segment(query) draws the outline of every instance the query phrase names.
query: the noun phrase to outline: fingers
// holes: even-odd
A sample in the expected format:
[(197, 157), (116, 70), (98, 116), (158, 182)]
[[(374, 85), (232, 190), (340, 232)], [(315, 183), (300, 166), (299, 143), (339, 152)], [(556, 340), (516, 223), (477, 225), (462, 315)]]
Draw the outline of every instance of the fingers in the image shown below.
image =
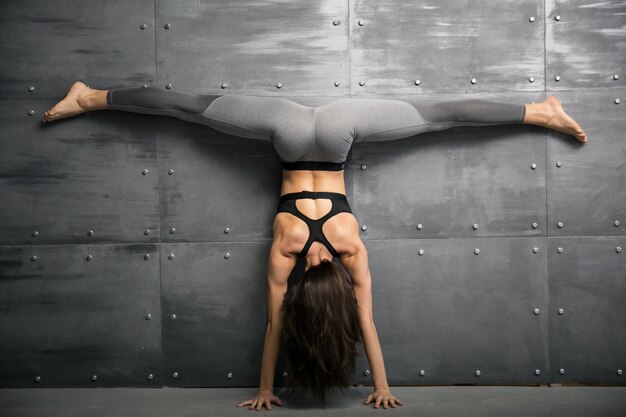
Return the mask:
[(252, 400), (248, 400), (238, 404), (237, 407), (240, 407), (248, 405), (252, 402)]
[(369, 395), (368, 396), (364, 402), (365, 405), (369, 404), (372, 400), (372, 396), (371, 394)]

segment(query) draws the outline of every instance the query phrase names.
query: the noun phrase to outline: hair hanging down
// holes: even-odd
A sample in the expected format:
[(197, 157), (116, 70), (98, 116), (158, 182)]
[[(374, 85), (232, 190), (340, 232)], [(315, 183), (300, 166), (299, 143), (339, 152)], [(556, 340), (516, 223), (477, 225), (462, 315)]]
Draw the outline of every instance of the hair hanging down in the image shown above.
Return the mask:
[(285, 353), (290, 377), (288, 381), (291, 388), (301, 388), (305, 391), (311, 391), (317, 399), (325, 400), (327, 391), (337, 386), (341, 391), (352, 383), (356, 365), (356, 356), (360, 356), (357, 345), (361, 338), (361, 333), (357, 303), (352, 286), (340, 267), (332, 262), (325, 261), (316, 266), (310, 267), (298, 281), (289, 288), (284, 298), (281, 310), (282, 315), (281, 346)]

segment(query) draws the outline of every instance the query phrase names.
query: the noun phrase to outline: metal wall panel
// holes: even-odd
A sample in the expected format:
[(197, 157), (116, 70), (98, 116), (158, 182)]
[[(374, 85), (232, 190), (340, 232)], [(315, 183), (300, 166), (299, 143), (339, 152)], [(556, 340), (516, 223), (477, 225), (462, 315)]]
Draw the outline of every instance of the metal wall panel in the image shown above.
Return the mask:
[(157, 0), (158, 86), (163, 86), (168, 83), (181, 90), (219, 93), (222, 87), (249, 94), (280, 96), (297, 92), (308, 94), (339, 95), (348, 93), (349, 85), (348, 3), (344, 1), (325, 0), (319, 3), (306, 0), (283, 1), (279, 0), (233, 2), (229, 0), (204, 1), (170, 0)]
[(588, 134), (588, 143), (582, 144), (572, 141), (570, 136), (550, 131), (548, 139), (548, 230), (550, 235), (591, 235), (599, 236), (624, 235), (626, 231), (626, 162), (626, 108), (624, 104), (616, 104), (615, 100), (621, 98), (618, 102), (626, 98), (626, 88), (615, 88), (609, 91), (605, 89), (567, 91), (557, 92), (556, 96), (560, 98), (566, 110), (576, 118)]
[(550, 379), (556, 383), (597, 383), (624, 384), (626, 365), (626, 313), (626, 252), (626, 237), (556, 237), (549, 239), (549, 252), (548, 259), (550, 282), (550, 360), (551, 366)]
[[(154, 126), (149, 117), (110, 112), (96, 112), (48, 124), (40, 123), (40, 115), (52, 106), (53, 102), (2, 101), (0, 105), (0, 119), (3, 145), (0, 154), (0, 187), (4, 196), (0, 209), (0, 244), (72, 244), (114, 242), (156, 242), (159, 238), (159, 220), (156, 167), (156, 146)], [(28, 115), (32, 109), (35, 115)]]
[(270, 244), (265, 242), (253, 243), (170, 243), (161, 245), (161, 265), (163, 320), (163, 358), (164, 386), (253, 386), (259, 383), (262, 348), (267, 314), (266, 303), (267, 271), (266, 267)]
[[(546, 86), (548, 90), (611, 88), (624, 85), (624, 76), (623, 71), (626, 66), (626, 32), (625, 28), (626, 2), (619, 0), (596, 1), (576, 0), (546, 0), (546, 35), (545, 39), (546, 55)], [(614, 78), (615, 73), (618, 77)]]
[(437, 0), (412, 2), (401, 0), (388, 1), (357, 0), (351, 3), (352, 35), (353, 39), (351, 72), (352, 91), (358, 94), (369, 92), (412, 92), (438, 95), (443, 92), (460, 92), (467, 93), (510, 90), (544, 90), (544, 27), (543, 22), (544, 2), (540, 0), (512, 0), (483, 2), (451, 0)]
[(81, 245), (24, 247), (20, 246), (0, 247), (0, 357), (0, 387), (23, 387), (44, 386), (51, 387), (158, 386), (162, 383), (161, 364), (159, 259), (156, 245)]
[[(64, 96), (72, 82), (80, 79), (95, 88), (106, 88), (133, 83), (154, 83), (156, 70), (155, 63), (154, 0), (113, 0), (90, 2), (78, 0), (31, 0), (27, 1), (0, 1), (0, 37), (3, 41), (0, 45), (0, 100), (57, 99)], [(147, 24), (143, 30), (141, 24)]]
[[(545, 151), (546, 129), (522, 125), (502, 125), (483, 127), (462, 127), (417, 135), (410, 138), (387, 142), (359, 143), (353, 147), (354, 193), (355, 212), (359, 222), (367, 228), (362, 234), (362, 239), (444, 237), (519, 236), (537, 236), (545, 234)], [(482, 94), (476, 97), (499, 101), (520, 102), (542, 101), (539, 95), (520, 94)], [(442, 100), (455, 100), (453, 96), (441, 95), (434, 99), (404, 96), (399, 98), (411, 102), (430, 102)]]
[[(548, 381), (548, 291), (546, 249), (546, 237), (523, 238), (372, 240), (366, 242), (372, 276), (374, 317), (384, 356), (389, 384), (435, 384), (452, 383), (479, 384), (522, 383), (544, 383)], [(364, 356), (359, 360), (357, 382), (370, 384), (371, 376), (364, 375), (368, 366)]]

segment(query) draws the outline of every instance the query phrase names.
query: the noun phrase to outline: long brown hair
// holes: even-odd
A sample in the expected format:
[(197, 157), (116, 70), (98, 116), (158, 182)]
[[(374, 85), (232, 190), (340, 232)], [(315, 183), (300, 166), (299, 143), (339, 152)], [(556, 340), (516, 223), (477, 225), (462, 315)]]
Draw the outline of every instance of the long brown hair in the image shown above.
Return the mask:
[(352, 286), (341, 268), (332, 262), (323, 261), (319, 265), (310, 267), (298, 281), (290, 287), (285, 295), (281, 309), (282, 318), (281, 343), (287, 362), (290, 387), (312, 392), (316, 398), (325, 401), (326, 393), (331, 389), (337, 387), (342, 391), (352, 383), (355, 369), (356, 356), (360, 356), (357, 344), (361, 339), (361, 333), (357, 303)]

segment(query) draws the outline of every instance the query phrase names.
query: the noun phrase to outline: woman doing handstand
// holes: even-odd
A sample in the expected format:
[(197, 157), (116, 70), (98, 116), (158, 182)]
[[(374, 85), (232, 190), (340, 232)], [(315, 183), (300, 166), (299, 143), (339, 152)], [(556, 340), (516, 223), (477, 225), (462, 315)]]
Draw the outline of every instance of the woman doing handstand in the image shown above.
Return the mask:
[[(340, 99), (318, 107), (305, 106), (283, 98), (233, 95), (199, 95), (148, 87), (93, 90), (81, 82), (74, 82), (66, 97), (43, 115), (43, 121), (48, 122), (95, 110), (108, 109), (159, 115), (167, 115), (202, 124), (234, 136), (270, 141), (283, 162), (281, 196), (273, 226), (273, 236), (267, 272), (268, 296), (268, 314), (263, 351), (259, 391), (253, 398), (238, 405), (258, 409), (284, 404), (273, 392), (274, 373), (279, 348), (283, 347), (290, 367), (291, 385), (310, 389), (322, 400), (328, 388), (349, 386), (354, 372), (357, 342), (362, 341), (371, 367), (374, 390), (363, 403), (386, 408), (403, 404), (389, 391), (381, 349), (372, 314), (371, 280), (366, 249), (359, 235), (359, 228), (345, 195), (344, 162), (353, 143), (391, 140), (458, 126), (478, 126), (500, 124), (534, 124), (569, 134), (584, 144), (588, 138), (577, 122), (567, 115), (556, 96), (548, 96), (542, 103), (518, 104), (474, 99), (427, 104), (387, 99)], [(305, 273), (296, 283), (288, 288), (287, 282), (298, 257), (306, 258)], [(332, 260), (337, 257), (349, 277)]]

